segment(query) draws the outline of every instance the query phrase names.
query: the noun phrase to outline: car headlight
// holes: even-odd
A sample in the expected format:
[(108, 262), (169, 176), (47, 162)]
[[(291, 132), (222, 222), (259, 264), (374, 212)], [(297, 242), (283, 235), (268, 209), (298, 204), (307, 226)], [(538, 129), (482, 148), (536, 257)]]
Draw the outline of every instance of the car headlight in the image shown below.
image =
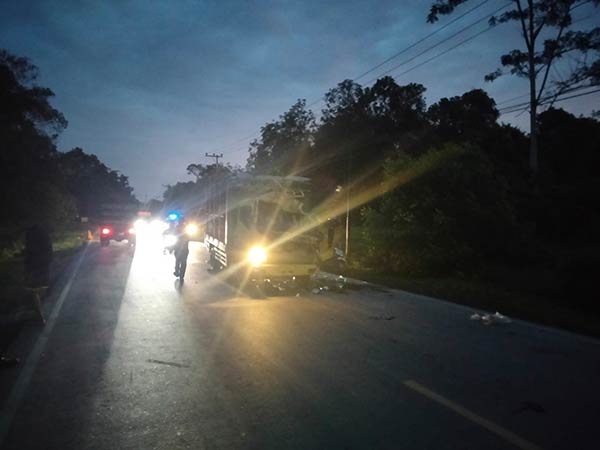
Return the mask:
[(255, 267), (259, 267), (265, 262), (267, 258), (267, 254), (264, 248), (259, 246), (255, 246), (250, 249), (248, 253), (248, 261)]
[(190, 223), (185, 226), (185, 233), (189, 236), (193, 236), (197, 234), (198, 232), (198, 227), (197, 225), (193, 223)]

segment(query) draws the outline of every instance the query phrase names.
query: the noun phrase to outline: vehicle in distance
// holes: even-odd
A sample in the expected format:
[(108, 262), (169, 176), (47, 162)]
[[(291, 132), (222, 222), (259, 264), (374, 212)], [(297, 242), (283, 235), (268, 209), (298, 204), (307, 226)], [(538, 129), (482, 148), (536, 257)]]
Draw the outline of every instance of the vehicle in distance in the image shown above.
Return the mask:
[(136, 231), (134, 225), (137, 213), (137, 205), (128, 203), (106, 203), (101, 205), (101, 213), (99, 222), (100, 246), (108, 246), (112, 240), (120, 242), (126, 240), (132, 247), (136, 242)]

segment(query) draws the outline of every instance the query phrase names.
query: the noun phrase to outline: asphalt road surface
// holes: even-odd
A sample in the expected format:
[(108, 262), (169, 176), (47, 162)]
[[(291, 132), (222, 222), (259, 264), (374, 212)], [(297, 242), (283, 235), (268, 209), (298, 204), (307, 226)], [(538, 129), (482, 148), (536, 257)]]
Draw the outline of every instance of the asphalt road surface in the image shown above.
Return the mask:
[(173, 257), (140, 244), (135, 251), (123, 243), (104, 248), (91, 243), (46, 301), (47, 327), (29, 324), (14, 345), (15, 351), (30, 354), (18, 368), (1, 370), (0, 448), (7, 449), (515, 449), (599, 449), (598, 430), (600, 415), (600, 346), (598, 341), (517, 321), (508, 324), (486, 325), (469, 319), (472, 310), (404, 292), (368, 288), (302, 293), (254, 300), (206, 271), (206, 251), (200, 243), (192, 245), (185, 284), (180, 289), (173, 276)]

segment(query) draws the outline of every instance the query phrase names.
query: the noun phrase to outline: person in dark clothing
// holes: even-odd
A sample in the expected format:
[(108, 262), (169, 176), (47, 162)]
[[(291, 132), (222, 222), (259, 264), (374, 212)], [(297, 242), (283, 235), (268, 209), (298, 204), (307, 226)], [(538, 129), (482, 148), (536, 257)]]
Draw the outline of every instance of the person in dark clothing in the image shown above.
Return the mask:
[(25, 280), (26, 288), (32, 292), (35, 307), (43, 324), (45, 322), (41, 307), (41, 299), (49, 284), (50, 268), (53, 252), (51, 239), (49, 233), (40, 225), (34, 225), (26, 231), (25, 238), (25, 256), (24, 260)]
[(182, 220), (179, 224), (176, 229), (177, 241), (174, 247), (175, 263), (175, 268), (174, 275), (182, 280), (185, 274), (187, 263), (187, 259), (189, 252), (189, 238), (185, 231), (185, 224)]

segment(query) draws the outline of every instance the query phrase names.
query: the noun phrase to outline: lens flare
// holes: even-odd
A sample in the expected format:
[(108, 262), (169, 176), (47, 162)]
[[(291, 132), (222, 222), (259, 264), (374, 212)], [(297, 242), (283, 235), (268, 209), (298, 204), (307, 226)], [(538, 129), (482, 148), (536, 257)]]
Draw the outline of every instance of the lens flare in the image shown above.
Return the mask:
[(198, 227), (197, 225), (193, 223), (190, 223), (185, 226), (185, 233), (189, 236), (193, 236), (197, 234), (198, 232)]
[(259, 246), (255, 246), (250, 249), (248, 253), (248, 261), (255, 267), (259, 267), (265, 262), (267, 258), (267, 254), (264, 248)]

